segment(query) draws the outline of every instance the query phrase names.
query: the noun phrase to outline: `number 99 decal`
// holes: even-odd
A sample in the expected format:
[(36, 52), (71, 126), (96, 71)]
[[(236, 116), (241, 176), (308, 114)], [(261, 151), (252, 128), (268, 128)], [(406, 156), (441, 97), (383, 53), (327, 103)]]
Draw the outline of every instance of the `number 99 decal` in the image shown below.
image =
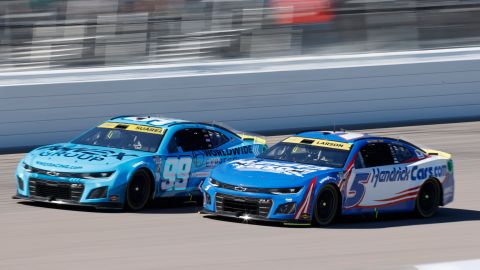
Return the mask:
[(365, 194), (365, 184), (368, 183), (370, 173), (358, 173), (353, 180), (351, 185), (346, 194), (345, 208), (352, 208), (359, 204), (362, 200)]
[(185, 190), (187, 186), (190, 173), (191, 169), (192, 159), (191, 157), (181, 157), (179, 158), (175, 157), (167, 158), (163, 169), (161, 187), (162, 191), (179, 190)]

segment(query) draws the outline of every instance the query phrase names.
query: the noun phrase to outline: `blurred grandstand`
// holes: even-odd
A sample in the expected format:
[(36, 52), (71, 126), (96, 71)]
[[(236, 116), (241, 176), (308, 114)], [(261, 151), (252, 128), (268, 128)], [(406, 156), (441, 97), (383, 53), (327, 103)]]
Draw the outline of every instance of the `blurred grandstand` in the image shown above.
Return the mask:
[(88, 66), (176, 63), (237, 58), (252, 58), (311, 54), (320, 55), (388, 51), (415, 50), (438, 48), (475, 46), (480, 42), (480, 0), (405, 0), (399, 1), (371, 0), (164, 0), (0, 0), (0, 66), (3, 71), (10, 70), (83, 67)]

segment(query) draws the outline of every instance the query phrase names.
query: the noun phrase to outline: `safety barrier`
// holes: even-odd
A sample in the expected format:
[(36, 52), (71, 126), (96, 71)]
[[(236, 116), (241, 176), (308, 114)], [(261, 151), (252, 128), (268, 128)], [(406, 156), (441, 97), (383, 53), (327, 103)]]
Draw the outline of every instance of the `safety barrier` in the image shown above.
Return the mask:
[(256, 132), (273, 132), (283, 130), (306, 129), (322, 127), (341, 127), (387, 123), (447, 120), (480, 116), (480, 49), (476, 48), (328, 57), (311, 57), (204, 63), (196, 65), (141, 66), (108, 68), (6, 73), (0, 75), (0, 149), (38, 145), (68, 140), (97, 123), (117, 115), (156, 115), (200, 121), (216, 121), (240, 130)]

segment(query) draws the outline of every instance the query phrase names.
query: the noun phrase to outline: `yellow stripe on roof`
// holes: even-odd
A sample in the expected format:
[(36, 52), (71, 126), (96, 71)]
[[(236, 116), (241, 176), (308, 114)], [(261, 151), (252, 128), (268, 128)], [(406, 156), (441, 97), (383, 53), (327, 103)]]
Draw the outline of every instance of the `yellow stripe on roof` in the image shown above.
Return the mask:
[(302, 137), (297, 137), (293, 136), (295, 137), (290, 137), (284, 140), (283, 142), (288, 143), (292, 143), (310, 145), (314, 146), (330, 148), (344, 150), (348, 150), (352, 147), (352, 143), (346, 143), (334, 141), (326, 140), (315, 139)]
[(129, 124), (107, 122), (106, 122), (102, 124), (97, 127), (102, 128), (115, 129), (119, 126), (122, 126), (122, 128), (118, 128), (124, 130), (140, 132), (153, 134), (162, 135), (164, 134), (166, 130), (162, 128), (146, 126), (141, 125)]

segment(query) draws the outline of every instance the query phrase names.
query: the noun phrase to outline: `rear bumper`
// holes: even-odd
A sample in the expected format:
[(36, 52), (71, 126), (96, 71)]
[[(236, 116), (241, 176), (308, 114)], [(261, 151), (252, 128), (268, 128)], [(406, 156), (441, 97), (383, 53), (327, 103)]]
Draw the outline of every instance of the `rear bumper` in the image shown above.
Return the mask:
[(33, 196), (27, 197), (29, 196), (24, 196), (19, 194), (15, 194), (17, 195), (12, 196), (12, 199), (18, 199), (27, 201), (38, 202), (48, 203), (60, 205), (67, 205), (76, 206), (89, 207), (99, 209), (123, 209), (123, 204), (121, 203), (110, 202), (88, 203), (81, 203), (76, 201), (64, 200), (56, 200), (58, 199), (50, 200), (49, 198)]

